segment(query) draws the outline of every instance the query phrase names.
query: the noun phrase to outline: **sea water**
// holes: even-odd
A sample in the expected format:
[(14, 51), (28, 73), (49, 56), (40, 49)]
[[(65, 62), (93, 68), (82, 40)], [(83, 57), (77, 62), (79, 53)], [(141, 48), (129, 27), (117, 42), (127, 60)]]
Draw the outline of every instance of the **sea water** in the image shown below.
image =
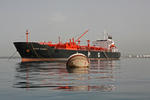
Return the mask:
[(0, 100), (12, 100), (10, 99), (18, 100), (150, 100), (150, 58), (122, 58), (119, 60), (112, 60), (106, 61), (96, 60), (90, 61), (90, 67), (82, 69), (83, 68), (66, 69), (66, 61), (62, 61), (40, 62), (28, 62), (24, 63), (20, 62), (20, 58), (6, 59), (8, 58), (1, 58), (0, 61)]

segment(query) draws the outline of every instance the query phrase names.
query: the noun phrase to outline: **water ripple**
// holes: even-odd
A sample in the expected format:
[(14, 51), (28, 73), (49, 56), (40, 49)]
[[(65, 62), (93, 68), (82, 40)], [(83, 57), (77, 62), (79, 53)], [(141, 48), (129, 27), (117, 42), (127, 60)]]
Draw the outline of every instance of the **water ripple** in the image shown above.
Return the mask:
[(18, 63), (16, 68), (15, 81), (14, 85), (12, 85), (16, 88), (34, 88), (38, 89), (43, 88), (48, 88), (54, 91), (99, 91), (105, 91), (109, 92), (115, 90), (116, 86), (115, 87), (116, 81), (115, 73), (116, 75), (118, 72), (119, 64), (118, 62), (120, 61), (108, 61), (92, 60), (94, 61), (90, 61), (90, 68), (82, 68), (66, 69), (66, 62), (60, 61), (62, 62), (56, 61), (58, 62), (38, 62), (22, 63)]

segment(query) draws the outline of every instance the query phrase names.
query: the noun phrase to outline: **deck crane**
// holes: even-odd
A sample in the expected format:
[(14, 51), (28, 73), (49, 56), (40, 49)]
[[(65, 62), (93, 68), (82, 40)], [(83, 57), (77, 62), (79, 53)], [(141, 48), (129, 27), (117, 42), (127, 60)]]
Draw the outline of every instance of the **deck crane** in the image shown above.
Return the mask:
[(80, 39), (89, 31), (87, 30), (76, 40), (74, 41), (79, 43), (77, 44), (80, 44)]

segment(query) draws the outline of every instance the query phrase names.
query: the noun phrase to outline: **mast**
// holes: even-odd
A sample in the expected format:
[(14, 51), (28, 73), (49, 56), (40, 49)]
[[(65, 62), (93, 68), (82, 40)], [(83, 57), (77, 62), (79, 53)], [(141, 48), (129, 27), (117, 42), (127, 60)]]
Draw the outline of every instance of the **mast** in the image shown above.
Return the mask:
[(106, 35), (107, 33), (105, 29), (104, 32), (104, 40), (108, 39), (106, 37)]
[(29, 34), (28, 30), (26, 30), (26, 41), (28, 44), (28, 34)]
[(60, 36), (58, 37), (59, 43), (60, 44), (61, 43)]

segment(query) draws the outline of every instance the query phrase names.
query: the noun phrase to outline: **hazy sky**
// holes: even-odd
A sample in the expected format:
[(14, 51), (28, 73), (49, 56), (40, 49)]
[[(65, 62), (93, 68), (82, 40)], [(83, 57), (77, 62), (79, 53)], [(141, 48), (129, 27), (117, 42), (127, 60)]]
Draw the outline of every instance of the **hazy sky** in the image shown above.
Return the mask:
[(58, 36), (62, 36), (61, 37), (63, 41), (67, 40), (72, 37), (84, 32), (87, 28), (90, 31), (80, 40), (86, 43), (86, 39), (94, 40), (103, 38), (103, 31), (105, 30), (110, 33), (115, 41), (117, 46), (121, 52), (130, 53), (150, 53), (150, 0), (0, 0), (0, 52), (0, 56), (9, 56), (13, 54), (16, 50), (13, 45), (13, 42), (18, 41), (25, 41), (25, 32), (27, 28), (30, 32), (30, 41), (52, 41), (56, 42), (58, 40)]

